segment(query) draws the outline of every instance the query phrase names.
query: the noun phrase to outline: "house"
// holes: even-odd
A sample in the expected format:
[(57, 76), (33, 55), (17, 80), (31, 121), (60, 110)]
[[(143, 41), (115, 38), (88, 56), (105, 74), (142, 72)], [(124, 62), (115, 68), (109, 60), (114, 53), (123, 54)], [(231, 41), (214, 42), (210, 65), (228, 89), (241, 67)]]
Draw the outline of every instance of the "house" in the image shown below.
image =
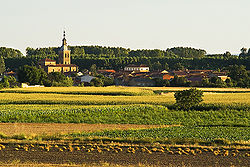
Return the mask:
[(97, 73), (100, 74), (104, 75), (106, 77), (113, 77), (116, 72), (115, 70), (98, 70)]
[(226, 81), (226, 80), (231, 78), (229, 77), (228, 76), (226, 73), (227, 72), (214, 72), (210, 74), (209, 77), (212, 78), (213, 77), (217, 77), (221, 79), (222, 81)]
[(188, 70), (188, 74), (211, 74), (213, 71), (214, 70)]
[(28, 88), (41, 87), (45, 87), (42, 85), (30, 85), (29, 87), (29, 85), (25, 83), (21, 83), (21, 87), (24, 88)]
[(59, 55), (59, 65), (58, 63), (57, 65), (55, 60), (47, 59), (43, 59), (39, 61), (39, 66), (44, 69), (45, 72), (49, 73), (54, 72), (71, 73), (76, 73), (78, 70), (78, 66), (74, 64), (71, 64), (71, 61), (70, 50), (68, 50), (68, 48), (65, 36), (65, 30), (64, 33), (63, 37), (64, 37), (62, 41), (63, 42), (61, 47), (60, 48), (58, 53)]
[(131, 65), (126, 66), (124, 69), (124, 71), (133, 72), (131, 71), (140, 72), (149, 72), (149, 66), (143, 64), (139, 65), (129, 64)]
[(164, 70), (160, 72), (159, 71), (153, 72), (152, 72), (148, 75), (153, 79), (158, 78), (164, 80), (170, 80), (175, 77), (173, 76), (175, 75), (171, 75), (168, 71)]
[(191, 86), (201, 86), (202, 84), (202, 80), (207, 77), (206, 76), (205, 74), (196, 73), (192, 73), (194, 74), (190, 74), (186, 77), (187, 79), (187, 80), (191, 82), (190, 85)]
[(77, 77), (79, 78), (80, 83), (90, 83), (92, 79), (97, 78), (89, 75), (84, 75), (82, 76)]
[(181, 71), (172, 71), (172, 74), (178, 77), (186, 77), (188, 73), (186, 72), (188, 71), (184, 71), (180, 70)]

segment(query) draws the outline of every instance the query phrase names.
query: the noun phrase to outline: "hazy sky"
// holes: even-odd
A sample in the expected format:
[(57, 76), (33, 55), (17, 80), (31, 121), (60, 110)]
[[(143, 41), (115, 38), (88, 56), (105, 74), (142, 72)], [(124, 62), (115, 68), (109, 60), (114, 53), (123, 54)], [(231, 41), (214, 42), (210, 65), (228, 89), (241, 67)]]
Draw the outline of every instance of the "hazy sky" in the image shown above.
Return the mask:
[(134, 49), (146, 48), (151, 49), (155, 48), (162, 49), (178, 46), (192, 47), (205, 49), (209, 53), (223, 53), (226, 51), (237, 54), (242, 47), (250, 48), (250, 0), (0, 0), (0, 18), (1, 22), (0, 31), (0, 46), (10, 47), (19, 49), (24, 53), (26, 47), (32, 47), (36, 48), (54, 46), (61, 46), (62, 32), (65, 27), (66, 31), (66, 36), (69, 45), (88, 45), (119, 46)]

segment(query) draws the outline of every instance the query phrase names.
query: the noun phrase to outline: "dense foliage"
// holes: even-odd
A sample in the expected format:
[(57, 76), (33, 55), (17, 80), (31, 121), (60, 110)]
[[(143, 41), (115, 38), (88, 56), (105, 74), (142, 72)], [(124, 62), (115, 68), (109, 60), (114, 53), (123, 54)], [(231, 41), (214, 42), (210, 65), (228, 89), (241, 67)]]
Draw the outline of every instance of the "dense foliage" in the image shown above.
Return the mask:
[(206, 51), (201, 49), (186, 48), (184, 47), (177, 47), (169, 49), (166, 50), (172, 52), (180, 57), (191, 58), (200, 58), (205, 57)]
[(192, 89), (180, 91), (175, 93), (174, 95), (176, 100), (176, 105), (181, 108), (187, 110), (191, 108), (193, 106), (198, 105), (202, 100), (203, 102), (202, 96), (203, 98), (203, 92), (200, 90), (195, 89), (197, 88), (190, 88)]
[(238, 66), (239, 65), (233, 65), (235, 66), (230, 66), (229, 69), (229, 75), (233, 82), (234, 86), (241, 87), (250, 87), (250, 72), (247, 72), (246, 67), (242, 65)]
[(238, 56), (243, 59), (248, 59), (249, 61), (250, 57), (250, 47), (247, 51), (247, 48), (242, 48), (241, 51), (240, 55)]
[(50, 86), (63, 87), (68, 87), (73, 85), (73, 81), (72, 78), (68, 77), (67, 77), (63, 74), (59, 72), (52, 72), (48, 74), (48, 78), (46, 82), (46, 86)]
[(23, 55), (19, 50), (10, 48), (2, 47), (0, 47), (0, 57), (3, 57), (5, 59), (11, 58), (15, 58), (22, 57)]
[(10, 77), (4, 76), (2, 80), (0, 82), (0, 88), (14, 88), (19, 86), (19, 83), (17, 82), (15, 77), (9, 76)]
[(47, 74), (43, 69), (39, 69), (35, 67), (26, 65), (25, 65), (21, 67), (20, 67), (18, 71), (18, 77), (19, 81), (23, 83), (27, 83), (33, 85), (42, 85), (46, 82), (47, 78)]
[(3, 58), (0, 54), (0, 76), (5, 70), (5, 63)]

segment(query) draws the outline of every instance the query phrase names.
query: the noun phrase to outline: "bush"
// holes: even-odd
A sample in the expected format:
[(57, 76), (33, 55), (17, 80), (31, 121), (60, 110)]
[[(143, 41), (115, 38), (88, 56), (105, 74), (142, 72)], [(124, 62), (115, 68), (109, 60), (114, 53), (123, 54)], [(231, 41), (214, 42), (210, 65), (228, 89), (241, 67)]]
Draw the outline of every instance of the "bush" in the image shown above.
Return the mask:
[(103, 79), (97, 78), (95, 78), (91, 80), (90, 85), (93, 86), (98, 87), (102, 87), (104, 84), (102, 80)]
[(191, 107), (197, 105), (202, 101), (203, 101), (202, 96), (203, 98), (203, 91), (199, 90), (198, 90), (195, 88), (190, 88), (192, 89), (180, 91), (175, 93), (174, 95), (176, 100), (176, 104), (178, 107), (183, 109), (186, 110), (190, 109)]

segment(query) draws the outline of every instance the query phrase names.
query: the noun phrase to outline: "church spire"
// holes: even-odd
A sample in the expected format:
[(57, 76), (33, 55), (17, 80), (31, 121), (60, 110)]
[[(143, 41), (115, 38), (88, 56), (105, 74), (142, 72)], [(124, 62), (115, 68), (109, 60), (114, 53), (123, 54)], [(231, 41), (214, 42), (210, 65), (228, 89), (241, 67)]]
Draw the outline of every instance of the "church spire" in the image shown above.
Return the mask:
[(62, 45), (59, 50), (59, 63), (62, 64), (71, 64), (70, 57), (70, 50), (68, 50), (66, 39), (65, 30), (63, 32), (63, 36)]
[(65, 36), (65, 29), (63, 32), (63, 38), (62, 42), (63, 40), (63, 45), (67, 45), (66, 38), (65, 39), (66, 34)]

